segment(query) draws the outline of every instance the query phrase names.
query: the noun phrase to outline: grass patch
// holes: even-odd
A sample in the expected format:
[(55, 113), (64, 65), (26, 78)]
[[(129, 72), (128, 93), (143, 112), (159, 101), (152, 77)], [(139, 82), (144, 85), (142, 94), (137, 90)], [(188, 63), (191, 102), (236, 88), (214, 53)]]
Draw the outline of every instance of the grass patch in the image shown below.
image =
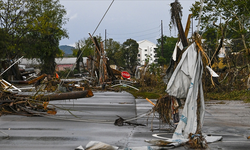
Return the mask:
[(116, 87), (117, 91), (122, 91), (120, 90), (126, 91), (130, 93), (136, 98), (142, 98), (157, 99), (168, 93), (165, 92), (166, 86), (163, 82), (161, 83), (160, 83), (155, 86), (143, 86), (145, 87), (139, 86), (135, 86), (140, 90), (138, 91), (132, 88), (128, 87), (124, 87), (122, 86)]
[(250, 103), (250, 91), (248, 90), (241, 90), (239, 91), (224, 92), (220, 92), (218, 93), (212, 92), (206, 93), (205, 97), (206, 99), (217, 100), (244, 100), (242, 101)]
[(167, 94), (165, 91), (165, 86), (161, 86), (163, 87), (158, 88), (160, 87), (144, 87), (138, 88), (141, 90), (137, 91), (136, 90), (129, 88), (127, 88), (126, 91), (130, 93), (136, 98), (142, 98), (157, 99)]
[(153, 99), (157, 99), (163, 95), (158, 92), (152, 91), (153, 92), (144, 91), (140, 91), (142, 90), (138, 91), (137, 90), (127, 87), (118, 87), (121, 88), (116, 90), (119, 91), (121, 90), (124, 91), (131, 93), (135, 98), (146, 98)]
[(115, 89), (114, 87), (115, 91), (125, 91), (131, 94), (136, 98), (146, 98), (153, 99), (157, 99), (163, 94), (160, 94), (156, 92), (152, 92), (138, 91), (132, 88), (126, 87), (115, 87)]
[[(207, 93), (206, 92), (205, 99), (216, 100), (242, 100), (247, 103), (250, 103), (250, 91), (246, 90), (241, 90), (241, 91), (223, 92), (217, 93), (213, 92)], [(153, 92), (138, 91), (134, 90), (127, 90), (129, 89), (125, 90), (130, 93), (136, 98), (142, 98), (157, 99), (167, 93), (165, 93), (153, 91)]]
[(136, 98), (145, 98), (154, 99), (158, 99), (161, 95), (157, 93), (147, 92), (133, 91), (127, 91), (130, 93)]

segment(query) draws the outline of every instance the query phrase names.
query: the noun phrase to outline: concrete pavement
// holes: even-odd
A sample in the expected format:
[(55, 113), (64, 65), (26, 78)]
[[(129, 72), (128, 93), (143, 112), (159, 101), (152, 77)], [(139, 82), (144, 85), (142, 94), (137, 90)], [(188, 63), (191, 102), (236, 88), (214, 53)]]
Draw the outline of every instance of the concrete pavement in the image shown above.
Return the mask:
[[(151, 145), (143, 141), (146, 139), (154, 139), (151, 134), (160, 133), (164, 133), (166, 137), (171, 137), (173, 130), (168, 125), (164, 125), (151, 115), (137, 119), (137, 123), (144, 124), (148, 126), (133, 126), (129, 125), (121, 126), (115, 126), (114, 123), (118, 115), (126, 119), (145, 113), (153, 107), (144, 99), (136, 99), (130, 94), (126, 92), (117, 93), (115, 92), (95, 92), (93, 97), (74, 100), (54, 101), (49, 103), (53, 106), (58, 107), (58, 112), (54, 118), (48, 118), (36, 116), (32, 117), (9, 115), (0, 117), (0, 150), (32, 150), (36, 149), (47, 150), (71, 150), (80, 145), (84, 146), (91, 141), (99, 141), (122, 148), (131, 147), (138, 147)], [(250, 141), (245, 137), (250, 136), (250, 128), (249, 124), (250, 116), (250, 104), (246, 104), (240, 101), (224, 101), (220, 102), (216, 101), (211, 101), (206, 103), (206, 113), (203, 130), (203, 133), (214, 135), (222, 135), (224, 140), (209, 144), (209, 149), (249, 149), (250, 145)], [(185, 149), (183, 146), (174, 149)], [(156, 102), (156, 100), (151, 101)]]

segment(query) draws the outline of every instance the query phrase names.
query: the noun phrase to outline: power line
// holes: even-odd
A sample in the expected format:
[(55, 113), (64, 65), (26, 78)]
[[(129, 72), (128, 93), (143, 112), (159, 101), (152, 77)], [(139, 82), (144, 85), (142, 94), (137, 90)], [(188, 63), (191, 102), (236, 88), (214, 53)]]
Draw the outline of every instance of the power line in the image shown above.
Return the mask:
[(106, 15), (108, 11), (112, 5), (114, 1), (115, 0), (113, 0), (106, 11), (99, 23), (96, 28), (92, 34), (93, 36), (94, 34), (98, 28), (102, 21)]
[[(114, 1), (115, 0), (113, 0), (109, 6), (107, 10), (98, 24), (96, 28), (92, 34), (93, 35), (94, 35), (99, 26), (106, 15), (108, 11), (112, 5)], [(76, 63), (74, 63), (72, 68), (74, 68), (74, 67), (81, 56), (84, 50), (82, 50), (78, 58), (77, 57)], [(71, 69), (67, 75), (66, 78), (68, 78), (68, 77), (71, 71), (72, 73), (73, 69)], [(90, 44), (88, 43), (87, 43), (84, 48), (85, 50), (86, 46), (86, 45)], [(62, 80), (60, 83), (60, 86), (63, 82)]]
[(117, 41), (125, 40), (131, 38), (136, 40), (137, 41), (148, 39), (150, 39), (154, 38), (155, 40), (159, 38), (160, 38), (160, 32), (156, 32), (148, 34), (147, 34), (135, 36), (121, 36), (123, 37), (119, 36), (111, 36), (109, 37)]
[(153, 32), (145, 34), (134, 35), (132, 36), (126, 35), (120, 36), (122, 35), (115, 36), (111, 34), (108, 33), (109, 36), (115, 37), (119, 37), (120, 39), (127, 38), (136, 38), (145, 37), (149, 35), (156, 35), (160, 33), (160, 31), (156, 31), (158, 32)]
[[(118, 41), (130, 38), (132, 38), (138, 41), (138, 39), (150, 39), (155, 38), (155, 40), (161, 37), (161, 25), (160, 25), (157, 27), (151, 28), (146, 30), (130, 33), (123, 33), (123, 34), (121, 33), (117, 34), (107, 33), (109, 36), (110, 37), (115, 40), (119, 40)], [(165, 31), (168, 31), (169, 27), (167, 26), (163, 26), (165, 30), (164, 35), (168, 35), (169, 33)], [(148, 32), (146, 31), (152, 31), (154, 32), (150, 32), (146, 33), (144, 32)], [(143, 33), (145, 34), (141, 34), (139, 33)], [(165, 29), (166, 28), (168, 29)]]
[[(115, 0), (118, 1), (153, 1), (151, 2), (158, 1), (166, 1), (164, 2), (168, 1), (171, 2), (174, 0)], [(111, 1), (109, 0), (59, 0), (62, 1)], [(184, 0), (187, 1), (191, 2), (192, 1), (193, 3), (194, 0)]]
[[(139, 37), (137, 38), (131, 38), (137, 41), (139, 41), (147, 39), (151, 39), (158, 40), (156, 39), (160, 38), (160, 34), (156, 34), (158, 35), (152, 36)], [(112, 39), (116, 41), (120, 41), (121, 43), (121, 40), (127, 41), (125, 40), (130, 38), (115, 38), (111, 37)]]
[(128, 35), (140, 33), (153, 30), (156, 29), (160, 28), (158, 27), (160, 26), (149, 29), (141, 31), (130, 33), (120, 33), (116, 34), (108, 33), (111, 35)]

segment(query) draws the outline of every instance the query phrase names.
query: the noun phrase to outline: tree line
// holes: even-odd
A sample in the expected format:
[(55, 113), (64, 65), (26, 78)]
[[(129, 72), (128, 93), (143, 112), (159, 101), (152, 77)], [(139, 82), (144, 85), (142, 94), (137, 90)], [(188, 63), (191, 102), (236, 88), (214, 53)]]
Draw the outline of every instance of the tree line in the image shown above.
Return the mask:
[[(59, 41), (64, 38), (68, 37), (67, 30), (62, 27), (69, 21), (66, 17), (66, 11), (63, 5), (61, 5), (59, 0), (2, 0), (0, 3), (0, 59), (14, 60), (23, 56), (30, 58), (38, 58), (41, 64), (41, 68), (42, 72), (53, 74), (55, 67), (54, 57), (62, 56), (62, 52), (59, 48)], [(250, 54), (250, 38), (249, 34), (250, 22), (250, 2), (243, 0), (234, 1), (226, 0), (205, 0), (202, 12), (200, 26), (201, 24), (201, 33), (207, 50), (215, 51), (219, 44), (219, 40), (223, 37), (226, 39), (230, 39), (230, 47), (233, 52), (241, 52), (249, 56)], [(136, 56), (138, 52), (136, 41), (132, 39), (128, 39), (122, 44), (112, 39), (106, 39), (106, 53), (110, 60), (111, 64), (115, 64), (126, 69), (131, 70), (138, 64)], [(157, 39), (157, 49), (158, 64), (163, 65), (168, 64), (175, 45), (178, 39), (173, 37), (163, 36), (163, 45), (161, 38)], [(199, 15), (201, 3), (197, 0), (190, 9), (194, 19), (199, 19)], [(90, 43), (83, 52), (83, 56), (88, 56), (93, 54)], [(91, 39), (87, 39), (79, 40), (79, 44), (86, 42)], [(163, 56), (160, 52), (162, 44), (163, 46)]]
[[(61, 5), (59, 0), (25, 0), (27, 1), (19, 0), (1, 0), (0, 5), (0, 59), (12, 60), (16, 60), (22, 56), (29, 58), (37, 58), (41, 65), (41, 73), (53, 74), (55, 70), (55, 58), (58, 57), (63, 56), (63, 52), (59, 48), (59, 41), (64, 38), (68, 38), (67, 30), (62, 27), (67, 23), (68, 19), (65, 17), (67, 13), (63, 5)], [(138, 50), (138, 45), (136, 41), (132, 39), (128, 39), (122, 44), (112, 39), (105, 40), (105, 47), (106, 53), (109, 58), (111, 63), (123, 68), (128, 71), (132, 72), (138, 64), (137, 58)], [(159, 55), (159, 64), (167, 64), (172, 50), (174, 49), (167, 43), (176, 38), (164, 36), (164, 56)], [(84, 46), (83, 56), (88, 56), (93, 55), (93, 48), (91, 38), (78, 40), (76, 49), (78, 50)], [(161, 40), (158, 40), (158, 47), (161, 48)], [(101, 41), (101, 37), (96, 38)], [(77, 57), (77, 52), (73, 54)]]
[[(102, 40), (103, 39), (99, 36), (95, 36), (99, 42), (103, 41), (104, 45), (105, 44), (104, 48), (107, 56), (111, 65), (116, 65), (122, 69), (122, 70), (126, 70), (131, 73), (133, 74), (137, 66), (140, 65), (137, 57), (139, 50), (138, 51), (139, 45), (136, 40), (132, 39), (128, 39), (124, 42), (122, 44), (110, 38), (106, 40)], [(163, 55), (162, 57), (161, 50), (162, 42), (161, 38), (157, 39), (157, 47), (156, 51), (158, 59), (157, 64), (160, 65), (165, 65), (169, 63), (176, 43), (178, 38), (163, 36)], [(73, 56), (78, 57), (81, 52), (81, 57), (88, 57), (94, 55), (94, 46), (92, 41), (91, 38), (84, 38), (76, 42), (76, 47), (73, 51)]]

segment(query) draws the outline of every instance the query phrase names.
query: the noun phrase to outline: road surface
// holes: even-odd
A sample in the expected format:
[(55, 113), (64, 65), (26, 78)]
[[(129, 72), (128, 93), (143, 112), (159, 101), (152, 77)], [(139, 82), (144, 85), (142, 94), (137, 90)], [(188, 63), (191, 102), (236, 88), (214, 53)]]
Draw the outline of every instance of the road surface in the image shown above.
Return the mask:
[[(152, 114), (143, 117), (133, 121), (139, 123), (147, 125), (145, 126), (135, 126), (131, 125), (115, 126), (114, 121), (118, 119), (117, 115), (126, 119), (145, 114), (152, 108), (152, 105), (144, 99), (135, 99), (130, 93), (124, 92), (95, 92), (93, 97), (74, 100), (52, 101), (50, 107), (57, 107), (58, 112), (53, 118), (49, 118), (38, 116), (30, 117), (14, 115), (0, 116), (0, 150), (73, 150), (80, 145), (84, 146), (91, 141), (99, 141), (119, 147), (119, 149), (150, 146), (151, 144), (144, 142), (145, 139), (155, 139), (151, 134), (160, 133), (164, 133), (166, 137), (171, 137), (174, 130), (168, 125), (161, 124)], [(241, 101), (210, 101), (206, 103), (206, 112), (203, 129), (203, 133), (214, 135), (222, 135), (224, 140), (209, 144), (209, 149), (229, 150), (240, 150), (249, 149), (250, 142), (247, 138), (250, 134), (250, 104), (246, 104)], [(186, 147), (178, 147), (177, 149), (184, 150)], [(157, 100), (151, 100), (155, 103)]]

